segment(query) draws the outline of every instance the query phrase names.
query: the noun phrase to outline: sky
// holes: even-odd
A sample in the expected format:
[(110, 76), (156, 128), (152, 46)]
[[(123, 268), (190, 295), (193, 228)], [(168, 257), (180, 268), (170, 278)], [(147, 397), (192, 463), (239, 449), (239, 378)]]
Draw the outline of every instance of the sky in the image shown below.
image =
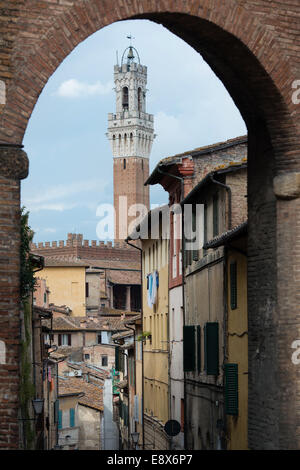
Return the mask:
[[(44, 88), (32, 113), (23, 142), (30, 161), (30, 170), (28, 178), (22, 181), (21, 190), (22, 203), (30, 213), (29, 224), (35, 233), (34, 242), (65, 240), (68, 232), (83, 233), (84, 239), (97, 240), (96, 228), (100, 218), (96, 215), (97, 207), (101, 204), (113, 203), (113, 160), (107, 136), (107, 114), (115, 111), (115, 96), (113, 78), (113, 68), (116, 63), (116, 50), (120, 59), (129, 42), (127, 37), (130, 33), (134, 38), (132, 43), (139, 53), (141, 63), (148, 67), (148, 75), (146, 112), (154, 115), (155, 138), (150, 158), (150, 173), (161, 158), (242, 135), (247, 133), (243, 119), (223, 85), (198, 53), (183, 41), (163, 27), (147, 20), (132, 20), (113, 24), (100, 30), (78, 45), (56, 70)], [(150, 187), (150, 204), (163, 204), (167, 202), (167, 193), (159, 186)]]

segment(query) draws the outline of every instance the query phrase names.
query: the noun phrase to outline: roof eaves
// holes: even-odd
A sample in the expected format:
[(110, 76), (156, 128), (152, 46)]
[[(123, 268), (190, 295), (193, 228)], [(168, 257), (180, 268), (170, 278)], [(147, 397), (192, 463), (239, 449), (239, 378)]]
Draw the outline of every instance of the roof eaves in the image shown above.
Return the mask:
[(225, 244), (235, 238), (242, 235), (247, 233), (248, 229), (248, 221), (244, 221), (243, 223), (237, 226), (231, 230), (223, 233), (222, 235), (214, 238), (206, 243), (203, 247), (204, 249), (215, 248), (216, 248)]

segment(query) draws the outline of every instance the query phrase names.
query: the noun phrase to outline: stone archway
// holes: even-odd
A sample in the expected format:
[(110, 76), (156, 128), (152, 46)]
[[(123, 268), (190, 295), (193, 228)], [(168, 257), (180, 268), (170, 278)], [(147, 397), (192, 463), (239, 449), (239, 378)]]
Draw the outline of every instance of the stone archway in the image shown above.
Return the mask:
[[(1, 86), (0, 121), (0, 209), (1, 333), (6, 345), (6, 364), (0, 365), (1, 379), (0, 399), (10, 423), (7, 430), (0, 429), (0, 442), (3, 447), (17, 447), (18, 433), (17, 429), (19, 342), (18, 338), (19, 314), (18, 296), (19, 282), (19, 203), (20, 179), (26, 177), (28, 169), (28, 158), (21, 148), (22, 140), (29, 118), (40, 93), (50, 76), (66, 56), (83, 40), (97, 30), (116, 21), (135, 18), (145, 18), (161, 23), (199, 51), (224, 84), (238, 107), (247, 125), (249, 136), (249, 404), (249, 448), (300, 448), (299, 368), (291, 362), (291, 343), (300, 337), (300, 326), (298, 308), (300, 249), (299, 245), (300, 205), (299, 107), (292, 100), (292, 83), (300, 77), (297, 40), (300, 9), (298, 2), (290, 1), (288, 7), (281, 1), (277, 0), (268, 4), (262, 0), (121, 0), (114, 2), (102, 0), (67, 0), (30, 2), (25, 0), (16, 4), (8, 1), (1, 14), (8, 19), (2, 27), (0, 80), (6, 84)], [(3, 388), (10, 393), (10, 398), (4, 400)]]

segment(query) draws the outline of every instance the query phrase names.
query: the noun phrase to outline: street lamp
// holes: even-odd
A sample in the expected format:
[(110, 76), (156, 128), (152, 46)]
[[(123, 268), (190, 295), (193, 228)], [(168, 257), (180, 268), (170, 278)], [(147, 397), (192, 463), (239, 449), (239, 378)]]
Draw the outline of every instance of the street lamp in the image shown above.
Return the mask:
[(43, 411), (44, 399), (40, 399), (36, 398), (38, 399), (33, 399), (32, 402), (33, 408), (36, 415), (40, 415), (42, 412)]
[(135, 446), (135, 450), (137, 449), (137, 445), (139, 440), (139, 434), (141, 433), (137, 432), (132, 432), (131, 435), (133, 443)]

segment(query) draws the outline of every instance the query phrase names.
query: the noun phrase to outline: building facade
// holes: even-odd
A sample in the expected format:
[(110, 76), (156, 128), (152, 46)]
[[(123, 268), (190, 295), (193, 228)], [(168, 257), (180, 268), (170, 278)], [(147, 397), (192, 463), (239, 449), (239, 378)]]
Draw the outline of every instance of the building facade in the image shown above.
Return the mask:
[[(187, 249), (187, 239), (185, 243), (184, 260), (185, 269), (184, 296), (185, 300), (184, 351), (184, 366), (186, 389), (186, 432), (185, 436), (187, 449), (226, 449), (230, 438), (230, 432), (242, 427), (241, 421), (246, 417), (243, 409), (239, 427), (234, 420), (227, 419), (226, 392), (226, 384), (230, 371), (230, 358), (241, 361), (240, 370), (243, 376), (241, 383), (244, 386), (248, 357), (242, 341), (236, 344), (236, 335), (240, 335), (240, 327), (244, 327), (248, 317), (245, 313), (245, 302), (242, 306), (241, 325), (237, 324), (240, 320), (227, 307), (227, 277), (228, 261), (231, 270), (231, 253), (228, 259), (223, 245), (213, 250), (204, 249), (206, 241), (219, 236), (232, 228), (232, 224), (238, 225), (245, 221), (247, 214), (245, 199), (247, 195), (247, 165), (243, 162), (208, 173), (182, 202), (183, 207), (191, 203), (195, 217), (195, 227), (202, 235), (199, 249)], [(240, 266), (242, 285), (245, 285), (243, 274), (245, 266)], [(202, 208), (202, 217), (196, 217), (197, 206)], [(231, 444), (235, 445), (237, 437), (235, 435)], [(247, 332), (243, 328), (242, 337)]]

